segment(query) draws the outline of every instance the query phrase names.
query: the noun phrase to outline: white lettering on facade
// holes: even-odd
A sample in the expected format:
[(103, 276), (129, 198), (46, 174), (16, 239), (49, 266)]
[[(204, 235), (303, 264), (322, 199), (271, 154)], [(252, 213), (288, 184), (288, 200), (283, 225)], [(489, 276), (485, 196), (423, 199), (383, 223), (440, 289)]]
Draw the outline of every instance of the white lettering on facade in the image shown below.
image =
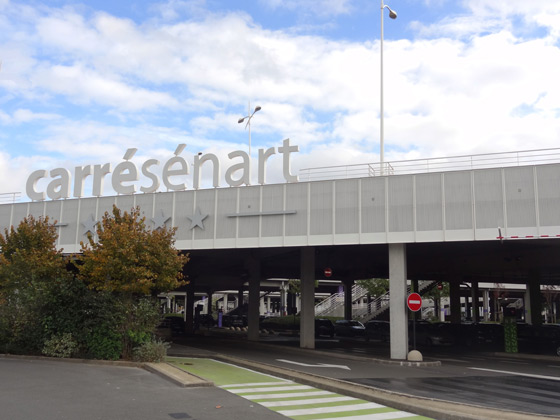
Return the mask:
[[(113, 171), (111, 163), (81, 166), (75, 167), (74, 176), (73, 197), (78, 198), (83, 196), (86, 179), (92, 176), (92, 196), (103, 196), (104, 179), (107, 175), (111, 174), (111, 184), (116, 194), (134, 194), (137, 190), (136, 183), (140, 180), (138, 167), (130, 159), (136, 154), (137, 148), (129, 148), (123, 157), (124, 161), (117, 164)], [(181, 143), (175, 151), (173, 157), (163, 164), (161, 180), (152, 169), (160, 165), (159, 159), (148, 159), (141, 165), (141, 172), (152, 184), (139, 186), (139, 190), (144, 193), (152, 193), (158, 191), (161, 181), (168, 190), (179, 191), (187, 189), (187, 185), (185, 177), (189, 175), (189, 165), (185, 159), (179, 156), (187, 145)], [(44, 170), (35, 170), (28, 178), (26, 184), (26, 192), (29, 198), (34, 201), (41, 201), (47, 198), (54, 200), (59, 199), (69, 198), (71, 193), (72, 173), (64, 168), (56, 168), (50, 171)], [(251, 158), (246, 152), (238, 150), (228, 154), (228, 159), (237, 161), (226, 170), (225, 180), (228, 185), (234, 187), (244, 185), (250, 185), (251, 173)], [(214, 153), (194, 155), (192, 185), (194, 190), (200, 188), (202, 165), (212, 163), (212, 185), (216, 188), (220, 186), (220, 161)], [(290, 174), (290, 153), (299, 151), (299, 147), (295, 145), (290, 145), (290, 139), (285, 139), (282, 146), (277, 148), (278, 153), (283, 154), (283, 175), (286, 182), (298, 182), (298, 176)], [(258, 158), (258, 183), (262, 185), (266, 183), (266, 161), (277, 152), (274, 147), (266, 149), (259, 149)], [(39, 180), (50, 178), (45, 191), (40, 191), (38, 186)]]

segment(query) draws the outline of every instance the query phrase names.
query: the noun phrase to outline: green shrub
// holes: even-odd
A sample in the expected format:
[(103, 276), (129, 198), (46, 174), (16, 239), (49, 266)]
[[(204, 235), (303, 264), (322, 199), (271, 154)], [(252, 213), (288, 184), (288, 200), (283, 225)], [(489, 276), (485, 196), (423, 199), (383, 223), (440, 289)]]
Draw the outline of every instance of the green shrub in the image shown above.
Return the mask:
[(123, 345), (123, 341), (121, 335), (114, 331), (102, 325), (93, 329), (91, 333), (86, 340), (87, 356), (94, 359), (111, 360), (118, 360), (121, 356)]
[(167, 354), (167, 350), (170, 344), (160, 340), (153, 340), (145, 342), (138, 346), (133, 349), (133, 360), (140, 362), (163, 362)]
[(50, 339), (45, 341), (42, 351), (43, 354), (51, 357), (68, 358), (72, 356), (78, 347), (78, 343), (73, 339), (72, 334), (68, 333), (65, 333), (61, 335), (53, 335)]

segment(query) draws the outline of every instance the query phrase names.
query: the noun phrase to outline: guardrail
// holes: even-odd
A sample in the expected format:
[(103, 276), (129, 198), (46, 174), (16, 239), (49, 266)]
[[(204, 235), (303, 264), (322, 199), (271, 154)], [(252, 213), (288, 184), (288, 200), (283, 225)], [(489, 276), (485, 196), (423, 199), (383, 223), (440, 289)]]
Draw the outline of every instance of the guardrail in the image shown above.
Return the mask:
[(480, 169), (497, 168), (543, 164), (560, 163), (560, 148), (545, 149), (497, 153), (433, 158), (379, 163), (371, 163), (323, 167), (305, 168), (300, 170), (300, 180), (309, 181), (379, 176), (386, 175), (400, 175)]
[(20, 201), (21, 197), (21, 192), (13, 192), (9, 193), (0, 193), (0, 204), (7, 204), (14, 203)]

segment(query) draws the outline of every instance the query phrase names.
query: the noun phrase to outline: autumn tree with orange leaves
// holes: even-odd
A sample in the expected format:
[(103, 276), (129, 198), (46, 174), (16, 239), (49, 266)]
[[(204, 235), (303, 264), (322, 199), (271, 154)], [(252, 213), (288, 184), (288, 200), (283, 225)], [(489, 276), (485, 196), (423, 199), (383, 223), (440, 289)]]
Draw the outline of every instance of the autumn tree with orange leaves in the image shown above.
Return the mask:
[(114, 205), (112, 213), (106, 212), (101, 221), (96, 227), (96, 238), (89, 233), (87, 244), (81, 243), (82, 250), (81, 263), (78, 267), (80, 277), (91, 289), (115, 295), (120, 303), (118, 310), (119, 314), (118, 332), (122, 338), (122, 359), (130, 359), (133, 348), (150, 341), (152, 333), (160, 318), (157, 308), (157, 302), (153, 298), (157, 293), (170, 291), (182, 285), (182, 270), (188, 259), (188, 255), (180, 255), (174, 247), (174, 236), (176, 228), (149, 229), (137, 206), (129, 212), (123, 212)]
[(153, 230), (146, 226), (145, 217), (141, 217), (139, 207), (123, 212), (114, 205), (111, 214), (106, 212), (96, 229), (97, 241), (93, 235), (88, 234), (88, 243), (81, 243), (83, 254), (80, 258), (83, 264), (79, 266), (80, 276), (92, 289), (130, 295), (153, 295), (175, 289), (183, 284), (182, 269), (188, 260), (188, 256), (180, 255), (174, 247), (174, 236), (176, 228), (161, 228)]

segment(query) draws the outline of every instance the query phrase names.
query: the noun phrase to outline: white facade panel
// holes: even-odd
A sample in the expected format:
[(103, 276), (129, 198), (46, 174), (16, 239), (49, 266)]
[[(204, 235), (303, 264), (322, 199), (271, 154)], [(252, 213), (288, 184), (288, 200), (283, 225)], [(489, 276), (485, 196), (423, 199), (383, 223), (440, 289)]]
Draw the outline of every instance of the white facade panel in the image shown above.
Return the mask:
[(0, 229), (16, 225), (30, 213), (37, 217), (48, 215), (51, 221), (58, 221), (59, 245), (67, 252), (77, 252), (80, 248), (79, 242), (87, 239), (86, 231), (94, 228), (105, 212), (111, 212), (114, 202), (125, 212), (138, 205), (150, 228), (162, 224), (176, 227), (176, 247), (186, 249), (304, 246), (313, 245), (497, 240), (499, 227), (504, 237), (556, 237), (560, 232), (560, 164), (501, 169), (490, 169), (430, 174), (393, 176), (214, 189), (51, 201), (0, 205)]

